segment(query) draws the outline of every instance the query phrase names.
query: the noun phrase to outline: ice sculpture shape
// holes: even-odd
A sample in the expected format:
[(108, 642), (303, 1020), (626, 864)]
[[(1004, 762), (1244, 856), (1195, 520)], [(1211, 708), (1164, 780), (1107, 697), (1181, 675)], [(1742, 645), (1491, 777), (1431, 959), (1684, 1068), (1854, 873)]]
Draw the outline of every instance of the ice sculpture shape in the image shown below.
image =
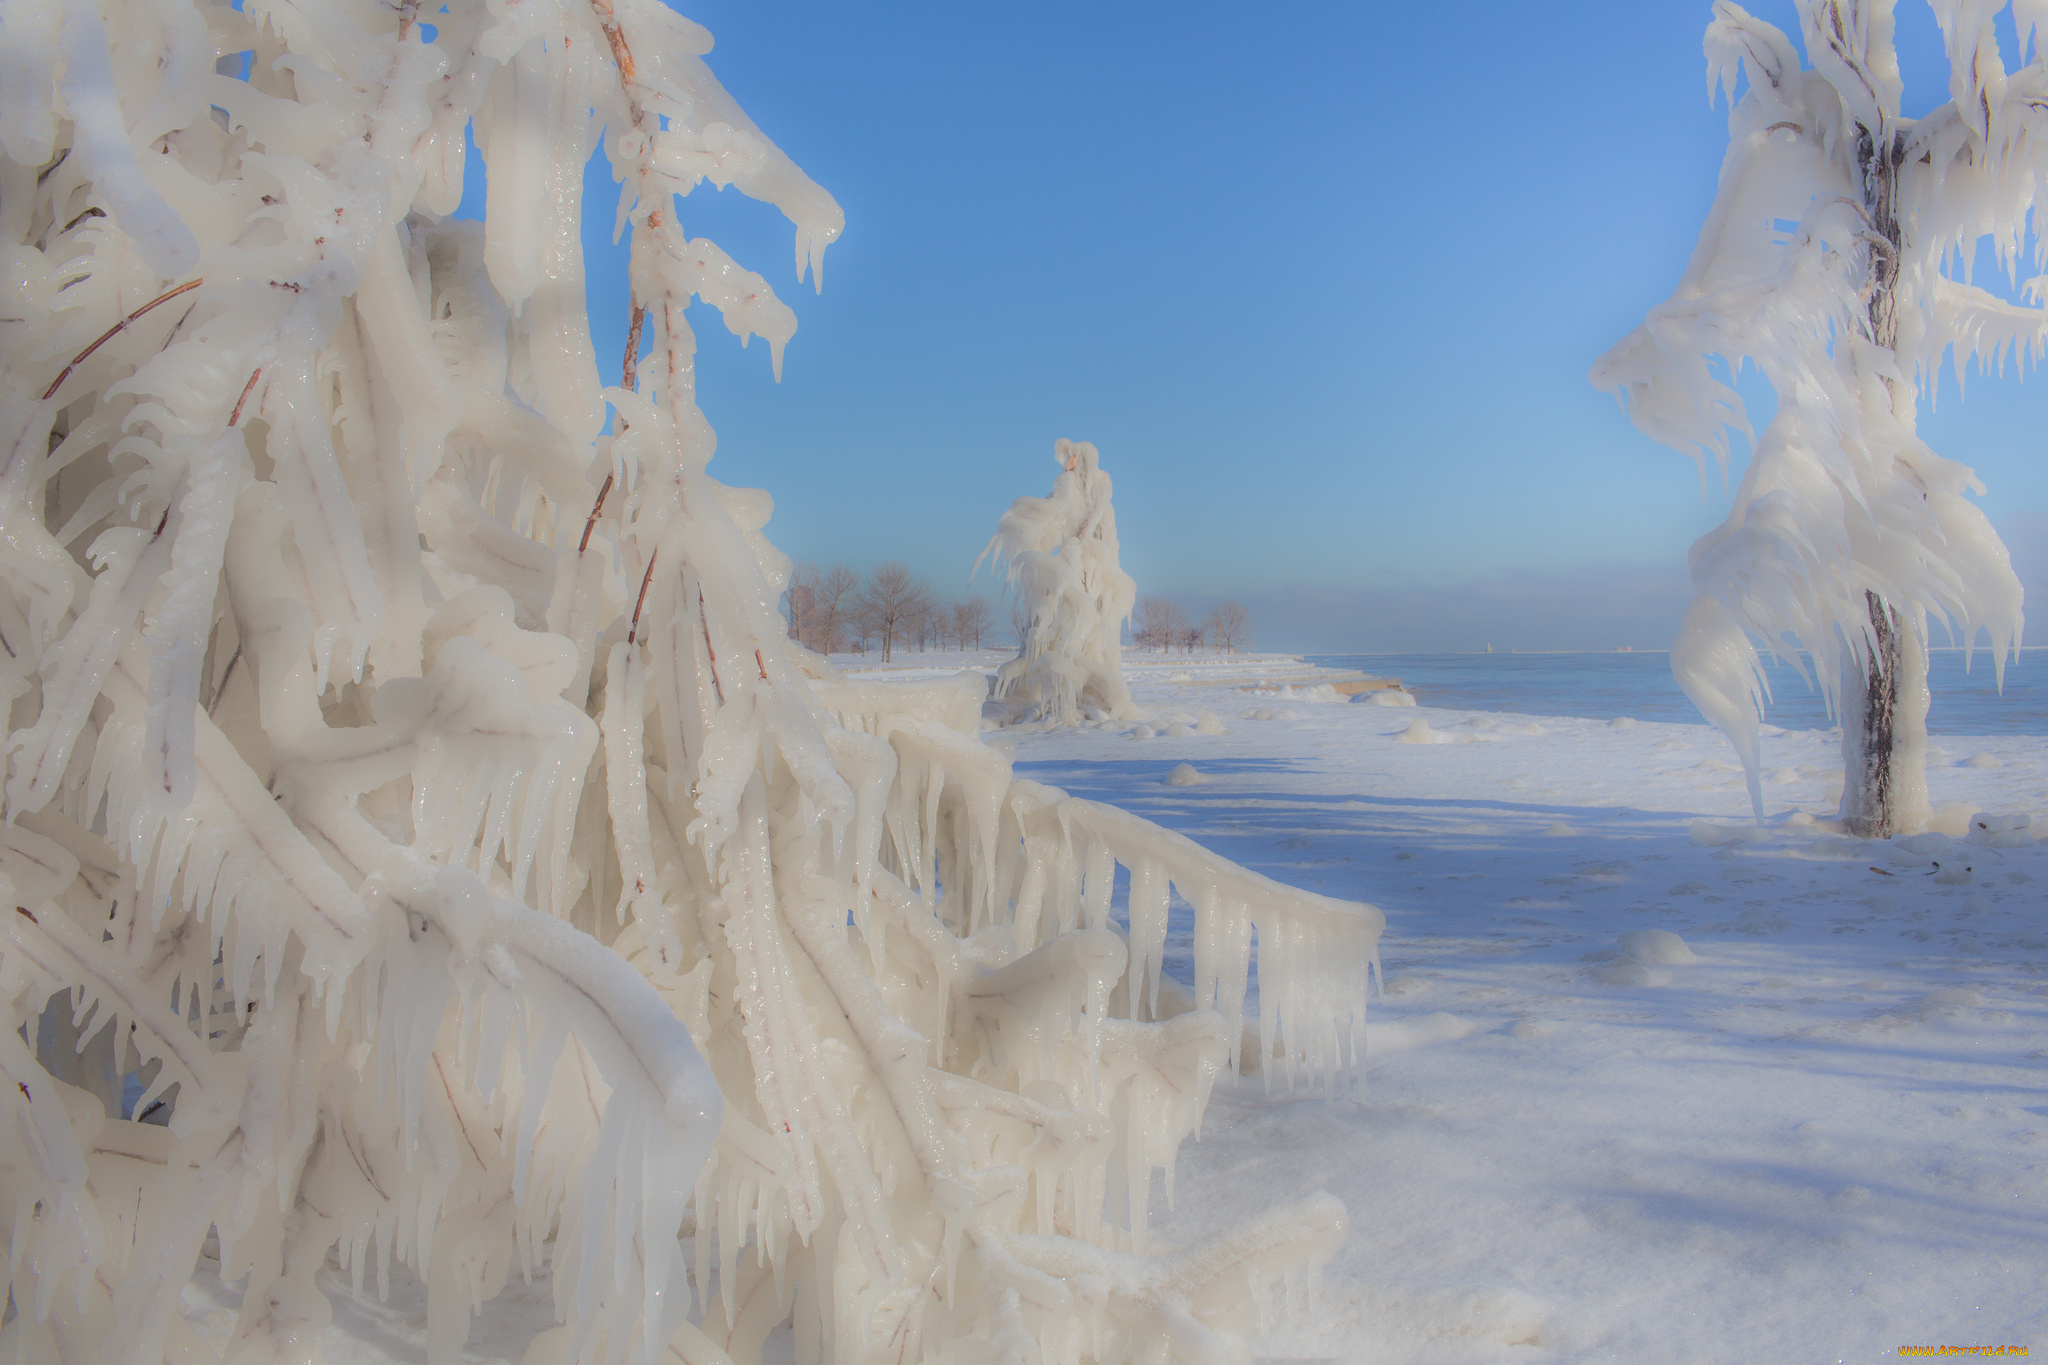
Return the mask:
[(995, 680), (995, 697), (1023, 702), (1022, 719), (1074, 726), (1086, 719), (1120, 719), (1135, 713), (1121, 673), (1121, 635), (1136, 601), (1135, 583), (1120, 567), (1111, 482), (1092, 443), (1057, 440), (1054, 458), (1061, 468), (1049, 497), (1015, 499), (980, 558), (1007, 562), (1007, 576), (1031, 613), (1017, 657), (1003, 665)]

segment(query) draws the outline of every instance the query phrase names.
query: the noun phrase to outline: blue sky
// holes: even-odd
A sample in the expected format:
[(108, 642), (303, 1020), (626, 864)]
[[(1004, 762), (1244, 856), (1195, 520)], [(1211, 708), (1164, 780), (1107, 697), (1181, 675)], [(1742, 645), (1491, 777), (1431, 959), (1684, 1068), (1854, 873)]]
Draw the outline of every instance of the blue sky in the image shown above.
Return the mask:
[[(1686, 598), (1685, 549), (1727, 510), (1718, 476), (1702, 489), (1692, 461), (1647, 441), (1585, 377), (1588, 365), (1674, 287), (1711, 198), (1726, 135), (1726, 105), (1708, 107), (1700, 42), (1710, 7), (1662, 0), (1560, 5), (876, 4), (698, 0), (683, 7), (717, 37), (711, 66), (762, 128), (846, 208), (848, 229), (827, 255), (823, 295), (793, 281), (788, 227), (774, 210), (706, 188), (682, 202), (685, 225), (767, 276), (800, 317), (779, 386), (760, 344), (742, 351), (711, 315), (700, 322), (700, 399), (721, 437), (714, 473), (775, 494), (770, 536), (797, 559), (867, 565), (900, 557), (950, 596), (1001, 589), (967, 572), (1012, 497), (1048, 491), (1056, 436), (1095, 441), (1114, 480), (1124, 563), (1144, 592), (1245, 600), (1267, 648), (1337, 652), (1667, 646)], [(1937, 450), (1975, 466), (2026, 580), (2048, 590), (2048, 471), (2039, 434), (2048, 388), (2007, 378), (1948, 393), (1921, 429)], [(1900, 3), (1908, 113), (1945, 101), (1947, 70), (1925, 5)], [(624, 333), (624, 280), (593, 261), (593, 323), (608, 371)], [(1756, 12), (1793, 30), (1790, 0), (1764, 0)]]

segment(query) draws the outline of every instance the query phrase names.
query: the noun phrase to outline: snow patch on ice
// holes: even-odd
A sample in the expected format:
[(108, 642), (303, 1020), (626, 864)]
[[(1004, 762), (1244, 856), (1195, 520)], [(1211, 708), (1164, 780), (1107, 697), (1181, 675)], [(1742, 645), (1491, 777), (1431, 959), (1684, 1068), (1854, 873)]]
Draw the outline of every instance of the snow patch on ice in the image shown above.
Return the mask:
[(1480, 1030), (1480, 1023), (1445, 1012), (1439, 1011), (1417, 1017), (1383, 1022), (1369, 1022), (1367, 1026), (1367, 1053), (1369, 1057), (1381, 1057), (1433, 1043), (1460, 1040)]

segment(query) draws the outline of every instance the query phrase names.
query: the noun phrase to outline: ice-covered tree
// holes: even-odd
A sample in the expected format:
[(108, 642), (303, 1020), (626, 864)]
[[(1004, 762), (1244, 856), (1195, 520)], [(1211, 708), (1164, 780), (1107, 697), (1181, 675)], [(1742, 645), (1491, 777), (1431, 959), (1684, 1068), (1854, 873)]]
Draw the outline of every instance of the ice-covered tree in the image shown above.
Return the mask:
[(1092, 443), (1057, 440), (1054, 457), (1061, 469), (1048, 498), (1020, 497), (1003, 516), (981, 559), (1007, 560), (1007, 577), (1028, 616), (1017, 655), (997, 673), (995, 695), (1024, 702), (1023, 719), (1070, 725), (1089, 719), (1117, 719), (1133, 712), (1130, 693), (1121, 676), (1121, 636), (1135, 601), (1135, 583), (1120, 567), (1111, 482)]
[[(1254, 1301), (1311, 1270), (1343, 1234), (1343, 1210), (1316, 1196), (1198, 1248), (1162, 1249), (1146, 1231), (1152, 1190), (1228, 1064), (1339, 1087), (1355, 1062), (1379, 913), (1274, 885), (1140, 819), (1027, 782), (978, 740), (979, 686), (853, 686), (792, 644), (775, 606), (790, 565), (762, 536), (770, 499), (710, 477), (713, 436), (694, 400), (693, 297), (779, 356), (795, 320), (763, 279), (683, 230), (682, 197), (704, 179), (778, 206), (795, 224), (799, 278), (840, 230), (839, 208), (750, 122), (701, 62), (710, 36), (656, 1), (76, 0), (0, 11), (0, 695), (7, 703), (0, 929), (0, 1218), (12, 1254), (0, 1357), (41, 1362), (314, 1360), (330, 1302), (404, 1262), (426, 1281), (430, 1359), (456, 1360), (469, 1323), (516, 1271), (550, 1275), (561, 1324), (525, 1358), (751, 1363), (777, 1323), (792, 1321), (800, 1358), (858, 1361), (1240, 1359)], [(583, 164), (600, 147), (618, 180), (634, 301), (622, 383), (606, 389), (591, 353), (580, 256)], [(179, 1316), (179, 1292), (211, 1246), (244, 1305), (223, 1353)], [(1159, 974), (1172, 887), (1195, 908), (1194, 998)], [(486, 222), (453, 221), (471, 128), (488, 167)], [(1255, 1044), (1239, 1053), (1253, 928), (1263, 1002)]]
[(1987, 635), (1997, 669), (2020, 638), (2021, 592), (2004, 547), (1968, 493), (1982, 491), (1968, 467), (1934, 453), (1914, 434), (1919, 398), (1950, 352), (1959, 386), (1966, 364), (2038, 361), (2048, 324), (2032, 280), (2025, 302), (2011, 302), (1970, 283), (1980, 245), (1989, 242), (2010, 279), (2028, 257), (2041, 269), (2044, 244), (2029, 222), (2048, 174), (2048, 67), (2041, 44), (2048, 12), (2032, 0), (2013, 0), (2022, 65), (2007, 71), (1995, 26), (2006, 5), (1985, 0), (1931, 0), (1951, 64), (1950, 101), (1918, 120), (1902, 115), (1890, 0), (1797, 0), (1810, 69), (1782, 31), (1722, 0), (1705, 34), (1709, 87), (1731, 97), (1730, 140), (1714, 204), (1677, 292), (1593, 367), (1594, 384), (1619, 394), (1642, 431), (1700, 459), (1711, 451), (1727, 469), (1729, 431), (1751, 434), (1740, 399), (1713, 362), (1754, 363), (1776, 393), (1777, 415), (1758, 439), (1725, 523), (1693, 545), (1690, 570), (1697, 593), (1671, 657), (1680, 684), (1740, 752), (1760, 818), (1758, 733), (1766, 693), (1757, 643), (1813, 677), (1842, 717), (1845, 780), (1841, 817), (1853, 832), (1878, 838), (1925, 824), (1926, 650), (1932, 621), (1970, 645)]

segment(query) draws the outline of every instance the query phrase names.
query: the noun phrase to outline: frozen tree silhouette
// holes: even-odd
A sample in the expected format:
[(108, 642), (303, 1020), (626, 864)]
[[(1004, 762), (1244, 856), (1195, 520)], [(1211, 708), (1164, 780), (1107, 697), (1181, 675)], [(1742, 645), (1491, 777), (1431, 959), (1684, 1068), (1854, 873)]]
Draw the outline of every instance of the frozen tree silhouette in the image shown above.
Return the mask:
[[(795, 223), (798, 276), (816, 272), (840, 211), (738, 108), (701, 61), (710, 36), (653, 0), (385, 5), (365, 0), (82, 2), (7, 10), (0, 65), (0, 685), (10, 709), (0, 846), (6, 1027), (0, 1030), (0, 1207), (13, 1255), (0, 1355), (65, 1363), (219, 1359), (176, 1309), (211, 1234), (245, 1304), (225, 1354), (240, 1362), (313, 1360), (333, 1294), (406, 1262), (427, 1282), (430, 1358), (448, 1363), (514, 1268), (550, 1272), (560, 1322), (525, 1358), (749, 1363), (785, 1320), (809, 1360), (1241, 1360), (1254, 1305), (1311, 1273), (1345, 1231), (1336, 1201), (1318, 1195), (1196, 1249), (1156, 1248), (1145, 1223), (1152, 1190), (1227, 1064), (1339, 1089), (1354, 1072), (1379, 912), (1274, 885), (1140, 819), (1019, 779), (978, 739), (978, 686), (853, 686), (792, 644), (775, 606), (790, 566), (762, 535), (770, 499), (707, 474), (714, 438), (694, 400), (692, 297), (779, 355), (796, 322), (763, 279), (682, 230), (678, 200), (704, 179), (777, 206)], [(579, 258), (582, 166), (600, 146), (620, 184), (634, 302), (622, 384), (605, 389), (591, 351)], [(1196, 913), (1195, 999), (1159, 976), (1171, 888)], [(452, 221), (472, 125), (489, 171), (487, 222)], [(1264, 1003), (1252, 1051), (1239, 1052), (1253, 928)], [(1118, 866), (1128, 868), (1127, 935), (1111, 910)], [(320, 1279), (332, 1252), (354, 1284)]]
[(1061, 471), (1048, 498), (1018, 497), (1004, 515), (981, 559), (1008, 560), (1008, 577), (1017, 594), (1023, 626), (1018, 657), (1005, 664), (996, 677), (995, 696), (1024, 702), (1024, 718), (1072, 726), (1088, 719), (1117, 719), (1133, 712), (1130, 694), (1121, 674), (1121, 635), (1135, 603), (1135, 583), (1120, 567), (1111, 482), (1092, 443), (1057, 440), (1054, 455)]
[(1842, 721), (1845, 782), (1841, 816), (1852, 832), (1878, 838), (1924, 826), (1928, 626), (1939, 619), (1968, 645), (1985, 632), (1999, 669), (2021, 634), (2021, 593), (2003, 546), (1967, 493), (1981, 490), (1968, 467), (1937, 455), (1914, 435), (1919, 393), (1951, 351), (1959, 385), (1967, 362), (2038, 361), (2048, 317), (2038, 305), (2006, 301), (1968, 282), (1980, 243), (1990, 241), (2010, 277), (2024, 255), (2044, 260), (2029, 220), (2048, 173), (2048, 71), (2036, 26), (2048, 13), (2026, 0), (2011, 5), (2025, 64), (2006, 70), (1994, 26), (2005, 5), (1976, 0), (1934, 0), (1951, 67), (1951, 101), (1919, 120), (1902, 116), (1890, 0), (1798, 0), (1809, 70), (1782, 31), (1721, 0), (1706, 34), (1709, 86), (1731, 97), (1730, 141), (1714, 205), (1677, 292), (1593, 368), (1593, 383), (1618, 394), (1644, 433), (1698, 457), (1712, 451), (1726, 469), (1729, 429), (1750, 433), (1740, 400), (1708, 362), (1755, 363), (1777, 394), (1777, 415), (1758, 441), (1726, 522), (1693, 546), (1690, 571), (1698, 593), (1673, 652), (1673, 669), (1689, 695), (1739, 750), (1760, 818), (1758, 732), (1766, 691), (1755, 641), (1804, 672), (1803, 650)]

